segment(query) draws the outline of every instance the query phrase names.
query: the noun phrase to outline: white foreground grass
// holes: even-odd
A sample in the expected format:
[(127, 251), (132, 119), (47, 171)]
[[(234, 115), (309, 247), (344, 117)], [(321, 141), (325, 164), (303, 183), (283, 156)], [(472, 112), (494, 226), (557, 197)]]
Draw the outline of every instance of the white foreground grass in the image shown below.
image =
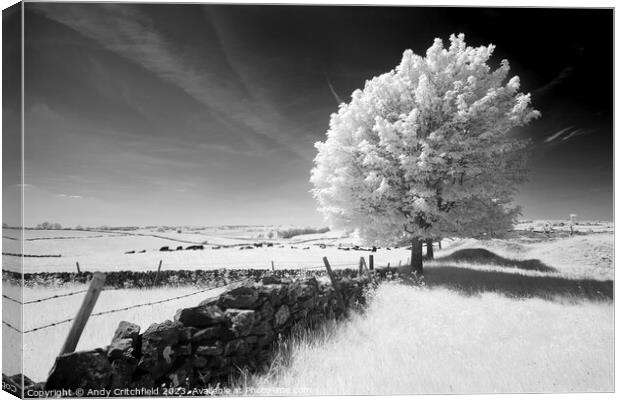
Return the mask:
[(613, 304), (604, 302), (558, 303), (539, 299), (515, 300), (494, 292), (467, 297), (446, 289), (431, 289), (384, 283), (377, 291), (374, 299), (364, 315), (355, 315), (347, 322), (293, 338), (284, 346), (269, 373), (250, 376), (238, 383), (266, 393), (281, 388), (304, 388), (305, 394), (317, 395), (334, 394), (384, 394), (479, 393), (613, 391)]
[[(471, 239), (445, 242), (443, 250), (436, 253), (439, 259), (425, 264), (425, 288), (386, 283), (380, 287), (364, 315), (354, 315), (349, 321), (293, 337), (281, 347), (278, 357), (268, 372), (244, 377), (238, 384), (260, 393), (272, 393), (280, 388), (303, 388), (306, 395), (345, 394), (375, 395), (402, 394), (613, 391), (614, 377), (614, 319), (612, 295), (613, 267), (613, 234), (606, 233), (533, 243), (519, 240), (501, 240), (479, 241)], [(441, 260), (456, 250), (485, 248), (500, 257), (523, 262), (513, 268), (473, 259), (466, 262)], [(542, 272), (523, 268), (541, 264), (555, 270)]]

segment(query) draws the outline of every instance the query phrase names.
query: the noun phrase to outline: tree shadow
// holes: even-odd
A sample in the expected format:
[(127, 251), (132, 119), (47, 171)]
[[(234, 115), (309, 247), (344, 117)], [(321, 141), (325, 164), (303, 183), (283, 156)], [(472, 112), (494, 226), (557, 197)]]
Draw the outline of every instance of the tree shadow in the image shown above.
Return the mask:
[(551, 267), (536, 259), (522, 260), (514, 260), (503, 257), (483, 248), (475, 248), (471, 249), (464, 249), (458, 250), (447, 256), (435, 259), (438, 261), (459, 262), (466, 262), (480, 264), (485, 264), (502, 267), (515, 268), (532, 271), (549, 272), (558, 272), (555, 268)]
[(613, 280), (604, 281), (585, 279), (575, 279), (553, 276), (534, 276), (496, 271), (475, 270), (470, 268), (447, 265), (433, 265), (425, 268), (424, 279), (427, 287), (443, 287), (451, 289), (468, 296), (477, 295), (487, 292), (493, 292), (500, 293), (512, 298), (532, 298), (536, 297), (548, 300), (580, 300), (613, 301)]

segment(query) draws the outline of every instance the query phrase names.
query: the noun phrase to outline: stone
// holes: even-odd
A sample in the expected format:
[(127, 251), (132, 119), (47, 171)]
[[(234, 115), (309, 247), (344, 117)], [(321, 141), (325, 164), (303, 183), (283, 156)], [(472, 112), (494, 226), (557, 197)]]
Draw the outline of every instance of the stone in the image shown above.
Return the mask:
[(230, 323), (230, 330), (234, 333), (236, 337), (247, 336), (251, 331), (255, 318), (256, 311), (252, 310), (234, 309), (230, 308), (225, 311), (225, 316), (229, 319)]
[(260, 297), (267, 299), (274, 307), (280, 305), (287, 295), (287, 291), (285, 286), (281, 284), (270, 284), (268, 285), (263, 285), (259, 286), (257, 290), (258, 290)]
[(303, 290), (299, 282), (294, 282), (288, 286), (287, 293), (287, 300), (288, 304), (292, 304), (296, 303), (298, 297), (301, 297), (303, 293)]
[(155, 381), (151, 375), (147, 373), (143, 373), (145, 374), (140, 374), (139, 376), (134, 378), (131, 382), (129, 386), (130, 389), (138, 388), (147, 389), (151, 389), (155, 387)]
[(281, 279), (276, 276), (272, 275), (268, 275), (266, 276), (265, 276), (261, 279), (261, 283), (264, 285), (275, 284), (280, 284), (282, 283)]
[(192, 342), (198, 342), (208, 340), (219, 337), (222, 331), (221, 327), (217, 326), (215, 327), (211, 327), (200, 330), (193, 334), (190, 340)]
[(112, 343), (117, 340), (124, 339), (131, 339), (137, 342), (139, 335), (141, 329), (139, 325), (129, 322), (125, 321), (121, 321), (118, 326), (113, 336)]
[(202, 369), (198, 369), (196, 370), (197, 380), (201, 385), (203, 387), (207, 387), (212, 376), (211, 371), (211, 370), (204, 368)]
[(225, 344), (224, 356), (235, 355), (242, 355), (247, 353), (248, 347), (246, 342), (242, 339), (235, 339)]
[(207, 366), (208, 362), (207, 358), (206, 358), (202, 356), (195, 356), (192, 360), (192, 365), (194, 368), (201, 369)]
[(270, 301), (264, 303), (262, 307), (259, 309), (259, 313), (260, 319), (265, 320), (271, 320), (274, 316), (275, 310)]
[(125, 388), (129, 387), (132, 380), (133, 375), (137, 368), (138, 360), (132, 357), (125, 359), (117, 359), (111, 362), (111, 372), (110, 389), (116, 389)]
[(316, 299), (313, 297), (311, 297), (305, 300), (301, 303), (301, 307), (307, 309), (313, 309), (316, 305)]
[(262, 322), (258, 324), (254, 324), (254, 325), (249, 334), (252, 335), (264, 335), (273, 330), (273, 328), (271, 324), (267, 321), (262, 321)]
[(251, 335), (253, 336), (247, 336), (245, 339), (246, 343), (250, 344), (254, 344), (258, 342), (259, 336)]
[(224, 347), (221, 341), (218, 341), (213, 345), (198, 346), (195, 351), (195, 355), (196, 354), (200, 356), (216, 356), (220, 355), (224, 353)]
[(119, 339), (115, 339), (112, 343), (108, 348), (107, 355), (110, 360), (113, 360), (123, 358), (128, 358), (132, 356), (134, 349), (133, 344), (134, 340), (130, 338), (121, 338)]
[(174, 318), (177, 321), (186, 326), (201, 327), (215, 326), (225, 321), (224, 315), (221, 309), (216, 306), (200, 306), (196, 307), (183, 309), (178, 310)]
[(275, 316), (275, 327), (279, 327), (285, 324), (289, 318), (290, 317), (290, 313), (289, 309), (287, 305), (282, 305), (276, 313)]
[(259, 305), (259, 297), (257, 289), (253, 286), (245, 284), (232, 289), (222, 294), (219, 299), (218, 304), (223, 309), (233, 308), (242, 309), (251, 309)]
[(220, 356), (217, 356), (209, 358), (208, 363), (208, 367), (212, 369), (212, 370), (219, 371), (226, 369), (226, 367), (230, 366), (230, 360), (226, 357)]
[(138, 365), (139, 369), (149, 372), (155, 380), (164, 375), (170, 369), (176, 357), (171, 349), (179, 343), (179, 325), (169, 320), (159, 324), (153, 324), (146, 330), (142, 336), (142, 356)]
[(112, 369), (111, 365), (103, 351), (83, 351), (64, 354), (56, 358), (56, 361), (49, 376), (45, 386), (46, 390), (59, 389), (75, 389), (80, 388), (85, 390), (92, 389), (104, 389), (109, 385), (112, 374)]
[(192, 385), (193, 369), (191, 361), (187, 359), (177, 366), (171, 371), (167, 375), (167, 377), (170, 381), (171, 387), (175, 388), (182, 387), (191, 387)]
[(176, 356), (184, 356), (191, 355), (192, 353), (192, 348), (191, 344), (186, 344), (182, 345), (179, 345), (175, 348), (173, 349)]
[(301, 293), (300, 297), (306, 298), (312, 296), (316, 293), (316, 289), (317, 290), (315, 286), (305, 283), (301, 285)]
[(268, 333), (268, 334), (261, 336), (258, 337), (257, 345), (259, 348), (263, 348), (268, 346), (272, 344), (274, 340), (275, 335), (271, 332)]
[(179, 341), (182, 343), (187, 343), (192, 341), (192, 337), (200, 330), (198, 328), (190, 326), (187, 326), (179, 330)]

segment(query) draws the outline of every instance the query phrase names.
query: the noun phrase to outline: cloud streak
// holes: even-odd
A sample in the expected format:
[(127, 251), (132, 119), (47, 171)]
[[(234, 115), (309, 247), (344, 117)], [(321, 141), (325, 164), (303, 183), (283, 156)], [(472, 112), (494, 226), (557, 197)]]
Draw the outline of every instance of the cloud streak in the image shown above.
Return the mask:
[(546, 138), (544, 142), (547, 143), (549, 143), (555, 140), (561, 136), (563, 134), (573, 128), (573, 126), (572, 126), (565, 128), (553, 134)]
[(561, 142), (567, 141), (574, 138), (592, 133), (595, 130), (589, 129), (579, 128), (573, 130), (573, 126), (570, 126), (559, 131), (547, 137), (544, 141), (544, 143)]
[[(244, 88), (222, 79), (221, 75), (210, 69), (208, 65), (198, 65), (180, 51), (176, 45), (159, 32), (150, 18), (127, 5), (103, 4), (94, 4), (57, 7), (53, 5), (32, 3), (30, 6), (43, 13), (46, 17), (70, 27), (123, 57), (137, 63), (160, 78), (180, 88), (193, 98), (207, 107), (217, 118), (227, 122), (248, 146), (258, 151), (269, 152), (276, 146), (286, 149), (302, 157), (307, 158), (307, 152), (289, 132), (279, 117), (272, 112), (266, 114), (259, 112), (265, 109), (243, 101), (246, 94)], [(216, 60), (217, 64), (223, 60)]]

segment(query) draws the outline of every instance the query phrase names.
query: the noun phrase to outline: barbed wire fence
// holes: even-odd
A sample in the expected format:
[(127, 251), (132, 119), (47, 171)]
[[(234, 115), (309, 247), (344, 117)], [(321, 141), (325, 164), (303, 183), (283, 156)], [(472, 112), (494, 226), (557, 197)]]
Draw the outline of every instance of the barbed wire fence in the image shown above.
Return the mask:
[[(137, 304), (129, 306), (93, 313), (89, 316), (93, 317), (110, 314), (153, 305), (169, 302), (192, 296), (219, 288), (248, 280), (249, 278), (245, 277), (243, 278), (234, 280), (230, 280), (186, 294), (155, 301)], [(75, 318), (69, 318), (34, 328), (22, 331), (6, 321), (1, 321), (4, 325), (20, 333), (24, 334), (42, 330), (71, 322)], [(82, 290), (69, 293), (44, 298), (26, 302), (21, 302), (18, 300), (3, 294), (3, 298), (5, 298), (16, 303), (24, 305), (43, 302), (63, 297), (71, 296), (87, 292), (87, 290)], [(101, 290), (104, 291), (120, 290), (122, 288), (109, 288)]]
[[(138, 308), (161, 304), (189, 297), (219, 288), (246, 281), (253, 277), (245, 276), (237, 279), (230, 279), (222, 278), (222, 281), (199, 290), (186, 294), (149, 302), (132, 305), (103, 311), (91, 314), (90, 317), (94, 317), (122, 312)], [(293, 268), (302, 272), (307, 275), (312, 274), (319, 270), (325, 270), (325, 266), (313, 261), (303, 260), (285, 260), (277, 263), (280, 265), (284, 264), (297, 266)], [(70, 297), (88, 292), (88, 289), (84, 289), (55, 295), (27, 301), (21, 301), (2, 293), (2, 297), (19, 305), (26, 305), (45, 302), (61, 298)], [(21, 334), (25, 334), (43, 330), (72, 322), (76, 318), (68, 318), (62, 320), (25, 330), (21, 330), (9, 322), (2, 320), (3, 325)], [(348, 267), (357, 268), (358, 263), (339, 263), (330, 265), (333, 267)], [(113, 287), (109, 288), (103, 288), (102, 291), (110, 291), (128, 289), (123, 287)]]

